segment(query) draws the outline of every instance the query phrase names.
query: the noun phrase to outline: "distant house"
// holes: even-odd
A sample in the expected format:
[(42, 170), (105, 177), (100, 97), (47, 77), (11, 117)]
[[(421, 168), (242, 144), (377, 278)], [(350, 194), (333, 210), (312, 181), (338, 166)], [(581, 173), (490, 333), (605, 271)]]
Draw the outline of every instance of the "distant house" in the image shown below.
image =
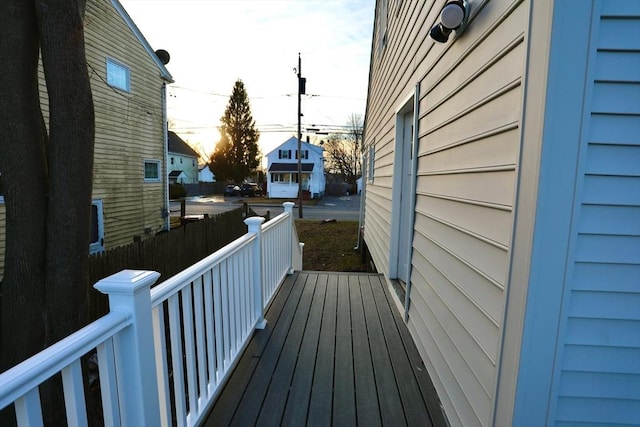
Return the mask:
[(198, 178), (199, 182), (216, 182), (216, 178), (214, 173), (213, 173), (209, 167), (209, 163), (204, 165), (199, 166)]
[[(369, 79), (364, 148), (364, 239), (373, 264), (386, 278), (426, 366), (451, 426), (640, 426), (640, 2), (619, 0), (468, 0), (461, 2), (422, 0), (377, 0)], [(452, 32), (446, 42), (437, 43), (428, 34), (435, 26), (435, 36), (447, 40), (437, 25), (445, 19), (441, 11), (447, 3), (456, 17), (456, 4), (465, 4), (468, 21), (462, 32)]]
[[(298, 141), (296, 137), (292, 137), (267, 154), (267, 192), (269, 198), (296, 198), (298, 194)], [(316, 198), (324, 195), (325, 189), (324, 160), (323, 155), (324, 149), (320, 146), (314, 145), (307, 142), (301, 142), (301, 158), (302, 190), (311, 198)]]
[(170, 183), (194, 184), (198, 184), (198, 153), (193, 149), (173, 131), (168, 131), (168, 160), (167, 169)]
[[(85, 46), (95, 111), (95, 143), (91, 251), (95, 252), (132, 242), (134, 238), (153, 234), (167, 227), (168, 198), (165, 190), (167, 183), (164, 170), (165, 160), (166, 83), (173, 83), (172, 77), (118, 0), (88, 0), (85, 14)], [(0, 278), (4, 259), (4, 218), (5, 212), (3, 200), (0, 196)], [(48, 108), (46, 95), (42, 94), (41, 102), (45, 119), (48, 122)], [(40, 88), (45, 87), (42, 71)]]

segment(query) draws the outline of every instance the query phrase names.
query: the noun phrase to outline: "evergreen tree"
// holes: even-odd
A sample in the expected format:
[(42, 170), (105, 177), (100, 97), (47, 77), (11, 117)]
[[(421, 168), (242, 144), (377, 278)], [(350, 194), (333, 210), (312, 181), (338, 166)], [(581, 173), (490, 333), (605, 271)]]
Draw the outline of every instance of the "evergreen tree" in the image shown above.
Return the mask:
[(221, 120), (220, 130), (221, 137), (211, 157), (210, 168), (219, 181), (229, 180), (236, 182), (240, 182), (253, 173), (259, 165), (261, 156), (258, 146), (259, 133), (255, 125), (255, 121), (252, 116), (248, 97), (242, 80), (237, 80), (235, 84), (227, 106)]

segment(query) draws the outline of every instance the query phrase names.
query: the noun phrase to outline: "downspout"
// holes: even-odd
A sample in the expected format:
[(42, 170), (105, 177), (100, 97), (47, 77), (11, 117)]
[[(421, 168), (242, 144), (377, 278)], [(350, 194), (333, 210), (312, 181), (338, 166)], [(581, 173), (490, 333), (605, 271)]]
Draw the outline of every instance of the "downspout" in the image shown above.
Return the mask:
[(168, 165), (168, 136), (167, 113), (167, 99), (166, 92), (167, 90), (166, 81), (163, 81), (161, 93), (162, 105), (162, 122), (164, 151), (164, 176), (163, 180), (164, 186), (164, 198), (163, 215), (165, 219), (165, 230), (170, 230), (170, 209), (169, 200)]
[[(358, 233), (356, 245), (354, 248), (354, 251), (360, 249), (360, 247), (363, 231), (365, 199), (366, 195), (366, 182), (368, 178), (366, 176), (367, 169), (367, 165), (363, 165), (361, 169), (362, 173), (361, 172), (362, 186), (361, 193), (359, 217), (358, 228), (357, 233)], [(362, 146), (364, 151), (364, 137)]]

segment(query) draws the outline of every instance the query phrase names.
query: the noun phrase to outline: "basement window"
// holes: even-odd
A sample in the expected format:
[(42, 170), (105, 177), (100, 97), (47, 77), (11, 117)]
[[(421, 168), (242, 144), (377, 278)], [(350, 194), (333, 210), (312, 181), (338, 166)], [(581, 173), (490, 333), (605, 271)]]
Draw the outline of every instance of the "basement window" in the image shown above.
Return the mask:
[(160, 160), (144, 160), (144, 182), (160, 182)]

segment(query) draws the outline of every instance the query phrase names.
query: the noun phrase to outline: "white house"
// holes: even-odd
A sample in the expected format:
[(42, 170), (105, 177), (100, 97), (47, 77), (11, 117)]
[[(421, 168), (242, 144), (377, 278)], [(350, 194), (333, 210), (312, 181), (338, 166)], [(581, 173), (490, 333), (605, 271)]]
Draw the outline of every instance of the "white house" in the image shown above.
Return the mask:
[[(640, 426), (640, 1), (612, 0), (411, 0), (399, 1), (377, 0), (370, 70), (365, 131), (364, 239), (373, 263), (395, 291), (397, 308), (402, 312), (439, 396), (436, 411), (442, 408), (451, 426)], [(461, 16), (468, 18), (459, 31), (449, 32), (441, 26)]]
[(168, 131), (168, 162), (167, 169), (170, 183), (198, 184), (198, 153), (193, 149), (173, 131)]
[[(268, 163), (267, 168), (267, 192), (269, 198), (296, 198), (298, 194), (298, 141), (297, 137), (292, 137), (266, 155)], [(324, 156), (323, 158), (324, 149), (320, 146), (311, 144), (303, 141), (301, 145), (301, 168), (303, 196), (307, 195), (311, 198), (321, 197), (325, 191)]]
[(198, 178), (199, 182), (216, 182), (216, 177), (209, 167), (209, 163), (204, 165), (199, 166)]

